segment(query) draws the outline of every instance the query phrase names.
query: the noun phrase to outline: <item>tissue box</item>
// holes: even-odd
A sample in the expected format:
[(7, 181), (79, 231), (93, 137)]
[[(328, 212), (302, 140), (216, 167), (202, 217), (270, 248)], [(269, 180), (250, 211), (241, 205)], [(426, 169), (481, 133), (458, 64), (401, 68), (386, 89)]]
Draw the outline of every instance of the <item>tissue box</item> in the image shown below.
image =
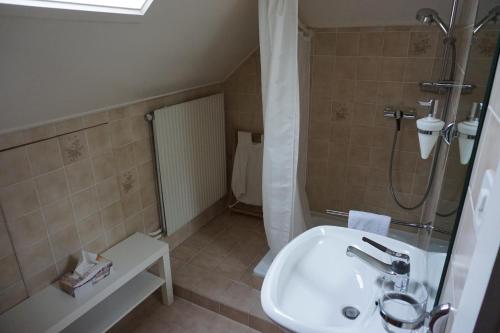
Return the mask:
[(98, 282), (108, 276), (112, 270), (112, 262), (104, 257), (90, 253), (85, 252), (81, 254), (83, 259), (78, 265), (74, 272), (64, 274), (60, 280), (59, 284), (62, 290), (74, 297), (77, 298), (86, 293)]

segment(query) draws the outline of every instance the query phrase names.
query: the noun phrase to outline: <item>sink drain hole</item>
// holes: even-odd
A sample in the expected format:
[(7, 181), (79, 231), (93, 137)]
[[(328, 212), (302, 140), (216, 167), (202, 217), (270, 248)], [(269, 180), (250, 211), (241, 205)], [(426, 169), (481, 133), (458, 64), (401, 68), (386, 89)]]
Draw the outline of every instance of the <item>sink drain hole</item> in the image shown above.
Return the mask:
[(347, 306), (342, 309), (342, 312), (345, 317), (351, 320), (353, 320), (357, 318), (359, 316), (360, 312), (357, 308), (351, 306)]

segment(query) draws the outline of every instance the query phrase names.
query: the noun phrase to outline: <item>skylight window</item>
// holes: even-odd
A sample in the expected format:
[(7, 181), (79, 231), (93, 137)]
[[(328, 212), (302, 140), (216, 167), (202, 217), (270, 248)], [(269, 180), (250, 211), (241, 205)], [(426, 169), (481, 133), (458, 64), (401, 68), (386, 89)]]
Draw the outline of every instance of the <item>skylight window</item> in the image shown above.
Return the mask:
[(88, 11), (110, 13), (126, 14), (133, 15), (144, 15), (149, 7), (153, 0), (0, 0), (0, 4), (7, 4), (25, 6), (60, 9), (83, 11)]

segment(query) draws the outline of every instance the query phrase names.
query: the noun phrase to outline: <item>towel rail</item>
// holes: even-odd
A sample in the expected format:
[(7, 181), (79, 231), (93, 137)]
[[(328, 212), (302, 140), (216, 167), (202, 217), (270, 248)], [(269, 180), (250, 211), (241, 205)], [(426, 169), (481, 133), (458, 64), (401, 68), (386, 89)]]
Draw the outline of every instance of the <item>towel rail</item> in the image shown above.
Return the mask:
[[(422, 224), (408, 222), (400, 220), (395, 219), (391, 219), (391, 224), (401, 225), (403, 226), (420, 229), (426, 230), (428, 232), (434, 231), (445, 234), (451, 234), (447, 231), (433, 226), (431, 222), (426, 223)], [(338, 211), (329, 209), (325, 209), (325, 213), (329, 215), (344, 217), (348, 217), (350, 213), (346, 212)]]

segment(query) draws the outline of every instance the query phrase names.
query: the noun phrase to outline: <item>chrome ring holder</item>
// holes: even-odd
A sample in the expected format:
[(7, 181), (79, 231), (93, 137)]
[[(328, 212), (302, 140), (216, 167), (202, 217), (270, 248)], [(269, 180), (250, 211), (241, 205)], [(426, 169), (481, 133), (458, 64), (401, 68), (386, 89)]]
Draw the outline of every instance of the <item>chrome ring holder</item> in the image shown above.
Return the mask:
[[(423, 327), (427, 328), (429, 333), (434, 333), (435, 327), (438, 320), (448, 315), (452, 308), (450, 303), (446, 303), (437, 306), (429, 312), (425, 312), (414, 321), (405, 321), (396, 319), (388, 314), (379, 306), (379, 314), (386, 323), (403, 330), (408, 330), (408, 332), (412, 332), (413, 330), (417, 330)], [(398, 299), (409, 304), (416, 304), (416, 301), (411, 297), (402, 293), (394, 294), (384, 295), (382, 299), (383, 300), (387, 297), (394, 299)]]

